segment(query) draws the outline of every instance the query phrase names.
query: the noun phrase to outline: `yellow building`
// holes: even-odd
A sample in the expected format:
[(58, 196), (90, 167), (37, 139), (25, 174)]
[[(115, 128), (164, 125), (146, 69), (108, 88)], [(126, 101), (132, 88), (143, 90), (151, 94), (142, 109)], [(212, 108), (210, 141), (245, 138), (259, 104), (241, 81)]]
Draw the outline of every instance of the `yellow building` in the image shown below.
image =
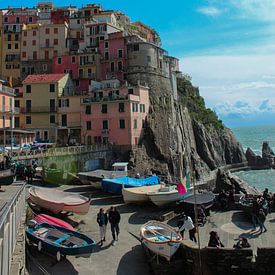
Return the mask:
[(23, 82), (23, 101), (24, 107), (20, 108), (23, 115), (23, 125), (25, 129), (34, 130), (36, 133), (36, 139), (44, 141), (55, 142), (57, 141), (58, 120), (58, 99), (63, 95), (72, 93), (74, 89), (69, 74), (46, 74), (42, 75), (29, 75)]

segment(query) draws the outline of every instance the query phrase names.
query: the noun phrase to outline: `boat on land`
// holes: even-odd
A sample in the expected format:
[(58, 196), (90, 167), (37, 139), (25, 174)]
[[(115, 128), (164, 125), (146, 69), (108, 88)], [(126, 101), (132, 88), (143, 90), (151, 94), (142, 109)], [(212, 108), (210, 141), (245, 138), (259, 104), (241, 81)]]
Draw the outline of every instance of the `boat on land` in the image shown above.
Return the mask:
[(59, 226), (63, 228), (66, 228), (70, 230), (74, 231), (74, 228), (68, 223), (62, 220), (55, 217), (50, 216), (45, 214), (40, 214), (36, 216), (31, 220), (34, 220), (37, 224), (46, 223), (55, 226)]
[(50, 184), (61, 185), (63, 185), (68, 184), (77, 179), (77, 177), (75, 174), (68, 172), (65, 171), (61, 169), (51, 168), (47, 168), (43, 170), (42, 175), (43, 181)]
[(175, 185), (171, 185), (169, 186), (162, 186), (158, 189), (157, 190), (148, 192), (149, 199), (157, 206), (159, 207), (163, 207), (175, 202), (179, 201), (191, 195), (192, 193), (189, 189), (185, 194), (180, 194), (177, 189), (177, 186)]
[(123, 199), (125, 203), (140, 203), (148, 201), (150, 201), (148, 194), (148, 193), (154, 191), (156, 191), (162, 186), (159, 184), (155, 185), (138, 187), (127, 188), (123, 187), (122, 190)]
[(117, 162), (112, 165), (112, 170), (104, 170), (100, 169), (92, 171), (83, 172), (79, 172), (77, 175), (80, 181), (84, 184), (91, 185), (95, 188), (97, 189), (101, 189), (101, 184), (103, 179), (108, 178), (114, 179), (115, 178), (119, 178), (127, 176), (127, 168), (128, 162)]
[(158, 255), (162, 256), (170, 262), (171, 257), (175, 254), (178, 249), (180, 245), (182, 240), (182, 236), (173, 228), (167, 224), (156, 221), (149, 221), (141, 227), (140, 234), (142, 243), (150, 250), (154, 253)]
[(90, 201), (87, 197), (77, 194), (66, 192), (59, 190), (50, 188), (46, 188), (36, 187), (32, 186), (29, 190), (29, 197), (31, 202), (41, 207), (50, 211), (55, 214), (62, 212), (72, 212), (80, 215), (84, 215), (88, 213), (90, 205)]
[(42, 224), (31, 226), (26, 227), (26, 235), (29, 241), (37, 245), (38, 251), (45, 251), (56, 256), (56, 260), (59, 262), (62, 258), (62, 256), (70, 255), (79, 256), (86, 256), (91, 254), (96, 245), (95, 241), (87, 236), (78, 232), (70, 230), (66, 228), (61, 227), (52, 225), (45, 223), (40, 223)]
[(127, 177), (123, 177), (114, 179), (103, 179), (102, 182), (102, 190), (111, 193), (118, 194), (122, 194), (122, 188), (130, 188), (146, 186), (151, 186), (160, 184), (159, 178), (156, 176), (152, 176), (145, 178), (132, 178), (125, 176)]
[(15, 174), (11, 169), (7, 169), (5, 170), (1, 170), (0, 173), (0, 186), (5, 185), (11, 185), (14, 181)]

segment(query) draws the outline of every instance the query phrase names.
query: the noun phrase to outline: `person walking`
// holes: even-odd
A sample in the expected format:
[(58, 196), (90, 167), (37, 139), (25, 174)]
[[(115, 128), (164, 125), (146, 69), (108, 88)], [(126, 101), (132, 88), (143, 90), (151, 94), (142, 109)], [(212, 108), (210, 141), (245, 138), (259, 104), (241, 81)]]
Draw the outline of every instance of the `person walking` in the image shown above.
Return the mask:
[(214, 247), (219, 248), (224, 247), (224, 246), (220, 240), (220, 239), (216, 231), (211, 231), (210, 234), (210, 238), (208, 243), (208, 247)]
[(107, 215), (104, 210), (105, 209), (101, 208), (100, 209), (97, 215), (97, 222), (99, 226), (100, 230), (100, 239), (101, 239), (99, 243), (101, 246), (106, 240), (106, 228), (108, 223), (108, 219)]
[(182, 237), (183, 235), (184, 230), (189, 231), (189, 237), (191, 241), (197, 242), (196, 235), (195, 237), (196, 229), (191, 218), (192, 217), (190, 217), (186, 215), (184, 215), (183, 218), (183, 223), (181, 227), (180, 229), (179, 227), (179, 232), (180, 230)]
[[(267, 230), (264, 224), (266, 217), (265, 213), (263, 209), (260, 209), (259, 212), (258, 217), (258, 221), (260, 226), (260, 230), (261, 232), (259, 233), (266, 232)], [(264, 231), (263, 230), (264, 228)]]
[(113, 239), (113, 244), (115, 244), (115, 241), (118, 241), (118, 236), (120, 232), (119, 225), (119, 224), (121, 217), (119, 211), (116, 209), (117, 208), (112, 206), (110, 209), (109, 214), (109, 221), (111, 226), (111, 230)]

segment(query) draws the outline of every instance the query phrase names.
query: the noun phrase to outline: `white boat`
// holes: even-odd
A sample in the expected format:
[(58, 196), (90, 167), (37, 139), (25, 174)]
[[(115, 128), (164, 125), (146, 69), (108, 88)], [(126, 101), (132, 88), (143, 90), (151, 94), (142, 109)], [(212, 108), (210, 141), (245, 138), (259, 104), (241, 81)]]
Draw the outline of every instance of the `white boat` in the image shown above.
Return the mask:
[(148, 194), (150, 192), (156, 191), (162, 186), (158, 184), (156, 185), (147, 186), (137, 187), (127, 188), (123, 188), (122, 191), (123, 198), (125, 203), (138, 203), (145, 202), (150, 200)]
[(142, 242), (147, 248), (156, 254), (164, 257), (169, 261), (175, 253), (179, 247), (181, 243), (182, 239), (180, 233), (176, 232), (175, 229), (168, 225), (157, 221), (149, 221), (141, 227), (140, 233)]
[(56, 214), (62, 212), (72, 212), (81, 215), (87, 214), (89, 210), (90, 205), (90, 201), (87, 197), (77, 194), (66, 192), (52, 188), (31, 187), (29, 190), (30, 200), (35, 204)]
[(148, 192), (149, 199), (153, 202), (156, 206), (161, 207), (168, 205), (172, 203), (183, 199), (193, 194), (191, 193), (190, 189), (187, 193), (183, 194), (180, 194), (177, 189), (177, 186), (173, 185), (170, 186), (167, 186), (161, 187), (157, 190), (156, 191)]

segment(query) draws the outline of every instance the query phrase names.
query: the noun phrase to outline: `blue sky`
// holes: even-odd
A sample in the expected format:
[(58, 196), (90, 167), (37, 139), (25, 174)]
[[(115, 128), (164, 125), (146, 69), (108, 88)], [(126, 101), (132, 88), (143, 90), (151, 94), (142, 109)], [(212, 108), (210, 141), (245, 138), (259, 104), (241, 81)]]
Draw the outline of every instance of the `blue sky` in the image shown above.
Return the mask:
[[(273, 94), (275, 86), (275, 0), (190, 0), (150, 1), (140, 0), (134, 3), (128, 0), (113, 1), (109, 0), (101, 1), (95, 1), (101, 4), (107, 9), (115, 9), (123, 11), (131, 17), (133, 21), (140, 20), (156, 29), (161, 35), (164, 48), (168, 50), (170, 54), (180, 58), (182, 71), (191, 75), (195, 86), (199, 86), (201, 94), (205, 99), (207, 105), (215, 110), (226, 125), (231, 127), (245, 125), (274, 124), (275, 112), (275, 98)], [(8, 0), (9, 6), (34, 6), (38, 2), (28, 0), (24, 1)], [(80, 6), (92, 1), (61, 1), (54, 1), (56, 6), (70, 4)], [(1, 0), (0, 7), (6, 7)]]

